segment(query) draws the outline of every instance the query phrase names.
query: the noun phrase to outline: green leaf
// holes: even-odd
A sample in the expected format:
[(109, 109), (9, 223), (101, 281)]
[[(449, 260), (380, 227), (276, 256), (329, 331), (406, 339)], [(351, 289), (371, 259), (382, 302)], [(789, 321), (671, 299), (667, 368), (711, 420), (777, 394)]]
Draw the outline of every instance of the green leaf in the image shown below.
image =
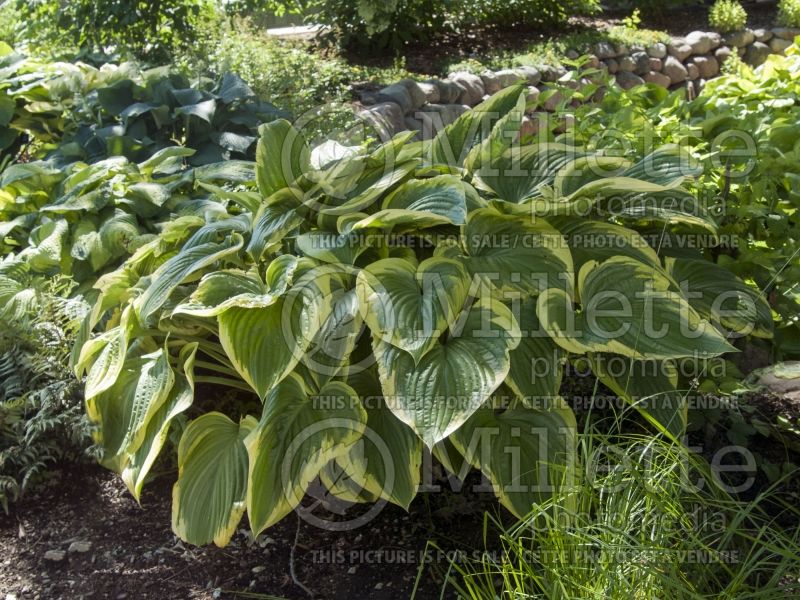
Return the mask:
[(521, 216), (500, 214), (495, 209), (488, 208), (472, 211), (462, 232), (466, 254), (462, 259), (471, 276), (479, 278), (488, 289), (495, 289), (503, 298), (510, 299), (520, 294), (524, 297), (538, 294), (552, 286), (572, 290), (574, 274), (571, 255), (561, 234), (544, 220)]
[(511, 312), (499, 301), (484, 297), (476, 300), (472, 306), (463, 312), (458, 321), (458, 330), (445, 341), (439, 341), (417, 362), (406, 352), (374, 336), (373, 346), (378, 366), (382, 388), (387, 405), (400, 420), (410, 426), (430, 448), (456, 430), (480, 407), (507, 376), (510, 366), (509, 352), (518, 346), (520, 336), (518, 326)]
[(329, 382), (314, 396), (309, 395), (300, 377), (293, 374), (272, 389), (266, 399), (262, 418), (247, 444), (250, 461), (250, 484), (247, 496), (247, 509), (252, 531), (255, 535), (279, 521), (299, 504), (310, 482), (315, 479), (328, 462), (347, 452), (361, 436), (368, 418), (355, 391), (343, 382)]
[(556, 343), (567, 351), (581, 354), (588, 352), (610, 352), (634, 358), (655, 360), (695, 356), (703, 357), (714, 356), (735, 350), (709, 322), (702, 319), (683, 297), (672, 289), (672, 282), (659, 268), (646, 265), (628, 257), (619, 256), (600, 263), (588, 262), (581, 268), (578, 280), (578, 296), (581, 300), (582, 311), (575, 315), (572, 297), (561, 289), (551, 288), (538, 298), (537, 314), (544, 327)]
[(284, 119), (278, 119), (259, 126), (259, 138), (256, 154), (256, 177), (259, 190), (263, 198), (269, 198), (274, 194), (291, 186), (295, 181), (299, 177), (309, 169), (309, 150), (305, 140), (300, 132)]
[(456, 261), (444, 258), (433, 258), (425, 260), (418, 266), (400, 258), (389, 258), (372, 263), (358, 274), (357, 289), (364, 319), (373, 335), (411, 354), (416, 363), (436, 344), (438, 339), (456, 319), (469, 295), (469, 278), (461, 265)]
[(245, 501), (248, 484), (248, 455), (244, 440), (257, 425), (255, 418), (245, 417), (238, 425), (220, 412), (210, 412), (192, 421), (184, 432), (179, 445), (178, 454), (179, 477), (173, 489), (172, 526), (177, 536), (190, 544), (203, 545), (212, 542), (221, 547), (226, 545), (232, 536), (245, 509)]
[(727, 269), (706, 260), (666, 258), (666, 269), (680, 287), (692, 306), (703, 316), (719, 323), (724, 327), (740, 335), (753, 335), (757, 337), (769, 338), (773, 337), (773, 326), (772, 311), (758, 290), (746, 284)]
[(525, 113), (526, 97), (525, 93), (520, 93), (513, 109), (500, 119), (494, 126), (489, 136), (470, 150), (465, 159), (464, 164), (465, 169), (470, 173), (477, 172), (483, 165), (490, 165), (503, 155), (506, 150), (512, 145), (518, 136), (523, 117)]
[(277, 192), (261, 205), (254, 219), (253, 230), (250, 243), (246, 249), (257, 262), (266, 252), (270, 252), (279, 246), (284, 237), (303, 223), (305, 209), (301, 203), (299, 190), (287, 187)]
[(491, 406), (482, 406), (450, 439), (462, 455), (475, 467), (480, 469), (493, 483), (494, 490), (503, 505), (519, 518), (524, 518), (536, 504), (540, 504), (555, 495), (573, 488), (576, 475), (576, 420), (571, 410), (562, 400), (552, 409), (510, 408), (498, 414)]

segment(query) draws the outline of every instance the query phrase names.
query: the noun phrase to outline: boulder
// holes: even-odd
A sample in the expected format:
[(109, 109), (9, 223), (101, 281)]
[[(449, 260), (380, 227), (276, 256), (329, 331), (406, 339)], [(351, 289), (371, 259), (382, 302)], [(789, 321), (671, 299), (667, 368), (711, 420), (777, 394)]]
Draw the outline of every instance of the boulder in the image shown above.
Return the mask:
[(597, 57), (603, 60), (608, 59), (615, 58), (617, 55), (615, 49), (609, 42), (601, 41), (595, 47), (595, 53)]
[(597, 56), (593, 54), (589, 54), (586, 58), (587, 58), (585, 65), (586, 68), (591, 68), (595, 69), (600, 68), (601, 64), (600, 60)]
[(699, 76), (704, 79), (709, 79), (719, 74), (719, 64), (716, 58), (712, 56), (697, 56), (692, 59), (692, 62), (696, 65), (699, 72)]
[(650, 58), (648, 54), (643, 51), (638, 52), (634, 52), (631, 56), (635, 64), (634, 72), (640, 75), (646, 74), (651, 70), (650, 63)]
[(666, 45), (660, 42), (657, 42), (647, 48), (647, 52), (650, 57), (662, 59), (666, 57), (667, 53), (667, 49)]
[(426, 103), (427, 99), (425, 91), (421, 87), (419, 83), (411, 79), (403, 79), (396, 83), (405, 87), (409, 94), (412, 105), (412, 111)]
[(775, 37), (770, 40), (768, 45), (773, 52), (779, 54), (783, 54), (788, 47), (792, 45), (792, 41), (787, 40), (777, 37)]
[(635, 72), (637, 64), (635, 60), (630, 56), (623, 56), (618, 60), (619, 68), (619, 72)]
[(714, 55), (717, 60), (721, 64), (730, 56), (732, 52), (730, 47), (726, 46), (722, 46), (714, 51)]
[(543, 107), (546, 111), (550, 112), (554, 112), (557, 108), (565, 99), (563, 93), (559, 90), (544, 90), (550, 92), (552, 92), (548, 96), (544, 103)]
[(378, 104), (389, 103), (393, 103), (400, 107), (402, 113), (406, 113), (416, 108), (409, 91), (405, 86), (399, 83), (395, 83), (380, 90), (377, 95), (376, 100)]
[(374, 126), (382, 138), (388, 138), (405, 129), (404, 118), (404, 114), (402, 109), (396, 102), (382, 102), (369, 107), (368, 109), (358, 114)]
[(753, 30), (754, 37), (755, 35), (755, 40), (763, 43), (767, 43), (774, 35), (772, 31), (768, 29), (761, 28)]
[(495, 72), (495, 74), (502, 89), (503, 88), (509, 87), (519, 82), (523, 79), (522, 75), (515, 70), (509, 69), (506, 69)]
[(524, 116), (522, 120), (519, 132), (519, 138), (522, 138), (535, 135), (539, 129), (539, 120), (537, 119)]
[(693, 63), (687, 63), (685, 66), (687, 71), (687, 75), (688, 79), (693, 81), (698, 79), (700, 77), (700, 73), (697, 65)]
[(617, 60), (613, 58), (608, 58), (603, 61), (606, 66), (609, 73), (614, 74), (619, 71), (619, 64)]
[(738, 48), (747, 46), (755, 41), (755, 34), (750, 30), (745, 30), (741, 31), (727, 33), (723, 37), (723, 43), (729, 46), (733, 46)]
[(500, 80), (493, 71), (484, 71), (480, 75), (485, 91), (485, 93), (491, 95), (501, 90)]
[(648, 63), (649, 61), (649, 71), (661, 71), (663, 67), (663, 60), (660, 58), (650, 57)]
[(709, 53), (712, 48), (712, 41), (708, 33), (700, 31), (693, 31), (685, 37), (685, 41), (692, 49), (692, 54), (699, 55), (703, 55)]
[(766, 44), (759, 42), (754, 42), (747, 47), (743, 59), (748, 65), (754, 66), (759, 66), (765, 62), (767, 58), (772, 52), (771, 48)]
[(670, 80), (672, 84), (678, 84), (684, 82), (688, 77), (688, 73), (687, 69), (681, 61), (674, 56), (668, 56), (664, 63), (663, 72)]
[(539, 97), (541, 92), (536, 86), (528, 86), (526, 93), (526, 105), (530, 107), (534, 107), (537, 105)]
[(450, 78), (455, 84), (460, 85), (463, 89), (457, 101), (459, 103), (471, 106), (477, 104), (482, 100), (485, 93), (485, 89), (481, 77), (468, 72), (458, 72), (450, 74)]
[(444, 80), (436, 80), (437, 87), (439, 88), (440, 99), (439, 101), (444, 104), (456, 103), (463, 91), (463, 87), (455, 82), (448, 79)]
[(668, 50), (669, 55), (675, 58), (680, 62), (682, 62), (692, 54), (692, 47), (680, 38), (675, 38), (669, 43)]
[(616, 76), (617, 85), (626, 90), (630, 89), (638, 85), (641, 85), (645, 83), (644, 79), (634, 73), (626, 71), (621, 71)]
[(564, 68), (550, 65), (542, 65), (540, 70), (533, 69), (538, 73), (538, 78), (525, 77), (530, 85), (537, 85), (540, 81), (549, 82), (553, 82), (558, 80), (566, 71)]
[(615, 47), (616, 56), (621, 56), (630, 54), (630, 50), (629, 49), (625, 44), (616, 44)]
[(771, 29), (774, 36), (785, 40), (793, 41), (796, 36), (800, 35), (800, 29), (796, 28), (779, 27)]
[(434, 83), (428, 82), (419, 82), (418, 85), (425, 95), (426, 103), (433, 104), (440, 102), (440, 91), (439, 86)]
[(652, 71), (643, 77), (646, 82), (655, 84), (661, 87), (667, 88), (671, 85), (671, 81), (669, 77), (663, 73), (655, 71)]

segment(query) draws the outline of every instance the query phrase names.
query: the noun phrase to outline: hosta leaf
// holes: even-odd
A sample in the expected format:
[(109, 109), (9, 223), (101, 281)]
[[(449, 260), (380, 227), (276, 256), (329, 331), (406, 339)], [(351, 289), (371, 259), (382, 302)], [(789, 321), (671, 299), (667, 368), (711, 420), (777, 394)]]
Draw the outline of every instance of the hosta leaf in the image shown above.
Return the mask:
[(413, 160), (400, 163), (383, 165), (374, 168), (370, 168), (359, 174), (358, 179), (354, 184), (346, 179), (335, 189), (328, 191), (331, 198), (335, 198), (335, 205), (320, 207), (321, 214), (337, 216), (345, 215), (364, 210), (374, 204), (379, 198), (408, 177), (418, 165), (417, 161)]
[(462, 260), (472, 276), (477, 277), (490, 289), (495, 289), (506, 297), (535, 295), (550, 287), (559, 287), (568, 290), (572, 289), (573, 268), (571, 255), (561, 234), (544, 220), (512, 215), (504, 215), (490, 208), (473, 211), (470, 215), (462, 235), (467, 253)]
[(469, 278), (461, 265), (456, 261), (444, 258), (432, 258), (422, 262), (418, 267), (403, 259), (389, 258), (371, 264), (358, 274), (357, 290), (364, 319), (373, 335), (411, 354), (417, 363), (434, 345), (460, 312), (469, 294)]
[(120, 473), (129, 459), (129, 454), (135, 453), (146, 437), (147, 425), (166, 400), (174, 384), (175, 378), (164, 351), (160, 350), (153, 354), (126, 361), (113, 385), (103, 392), (86, 399), (87, 416), (101, 427), (97, 430), (96, 441), (103, 450), (102, 464)]
[(225, 257), (235, 253), (242, 247), (243, 239), (239, 234), (235, 234), (221, 243), (209, 242), (182, 251), (159, 267), (153, 274), (151, 284), (137, 301), (139, 317), (144, 322), (164, 304), (172, 291), (176, 288), (189, 276), (199, 270), (204, 268)]
[(284, 119), (277, 119), (271, 122), (261, 125), (259, 132), (260, 137), (256, 153), (256, 177), (259, 190), (263, 198), (268, 198), (277, 192), (289, 187), (304, 173), (309, 169), (309, 150), (305, 140), (300, 132)]
[(247, 249), (254, 260), (259, 260), (264, 253), (271, 251), (278, 246), (286, 235), (303, 223), (305, 209), (301, 203), (299, 190), (287, 187), (277, 192), (261, 205), (254, 219), (252, 237)]
[(291, 372), (304, 355), (330, 313), (338, 283), (334, 277), (324, 271), (312, 271), (294, 284), (287, 293), (268, 306), (256, 308), (230, 308), (218, 316), (220, 342), (236, 370), (263, 400), (271, 389)]
[(201, 280), (197, 288), (188, 299), (173, 309), (173, 314), (185, 314), (200, 317), (215, 317), (232, 307), (254, 308), (268, 306), (274, 302), (286, 289), (280, 290), (277, 295), (270, 294), (266, 286), (253, 274), (238, 270), (223, 270), (210, 273)]
[(121, 473), (121, 476), (132, 495), (139, 501), (143, 486), (151, 468), (157, 458), (167, 439), (170, 426), (174, 418), (186, 410), (192, 404), (194, 393), (193, 364), (197, 349), (197, 343), (191, 343), (184, 347), (179, 358), (182, 372), (174, 372), (175, 382), (166, 399), (148, 421), (140, 446), (130, 455)]
[(440, 164), (460, 167), (471, 148), (489, 135), (493, 125), (515, 107), (524, 87), (520, 85), (513, 85), (497, 93), (460, 116), (452, 123), (440, 131), (432, 141), (429, 149), (431, 164)]
[(219, 412), (210, 412), (192, 421), (185, 430), (180, 442), (178, 453), (179, 476), (173, 490), (172, 525), (174, 531), (182, 540), (197, 545), (203, 545), (212, 542), (219, 546), (225, 546), (232, 536), (245, 509), (245, 501), (248, 483), (248, 455), (244, 440), (257, 424), (254, 418), (246, 417), (238, 424)]
[(666, 258), (666, 268), (683, 291), (692, 306), (703, 316), (718, 322), (724, 327), (740, 335), (750, 335), (769, 338), (773, 335), (772, 310), (757, 290), (743, 282), (727, 269), (706, 260), (698, 260)]
[(360, 235), (346, 233), (340, 234), (332, 232), (318, 230), (305, 233), (297, 237), (296, 241), (297, 249), (306, 256), (329, 263), (351, 265), (355, 262), (359, 255), (368, 248)]
[(571, 409), (562, 402), (550, 410), (538, 410), (521, 407), (508, 409), (498, 415), (490, 406), (479, 409), (450, 439), (459, 451), (474, 466), (482, 471), (491, 481), (501, 503), (519, 518), (525, 517), (535, 504), (540, 504), (554, 494), (570, 489), (574, 484), (576, 462), (576, 421)]
[(355, 391), (343, 382), (330, 382), (321, 389), (318, 395), (310, 396), (300, 378), (293, 374), (272, 389), (266, 398), (262, 418), (247, 444), (250, 461), (250, 483), (247, 496), (248, 515), (252, 530), (256, 535), (281, 519), (299, 504), (309, 484), (330, 461), (347, 452), (360, 437), (368, 417)]
[(659, 268), (646, 265), (628, 257), (619, 256), (600, 263), (592, 262), (584, 264), (579, 274), (578, 295), (581, 300), (582, 312), (576, 315), (572, 306), (572, 298), (561, 289), (552, 288), (540, 296), (537, 305), (537, 314), (544, 327), (557, 344), (568, 351), (577, 353), (596, 352), (611, 352), (638, 359), (662, 359), (695, 356), (714, 356), (735, 350), (709, 322), (702, 319), (682, 295), (672, 290), (672, 282)]
[(602, 383), (634, 407), (648, 419), (678, 439), (684, 435), (687, 422), (687, 404), (685, 396), (675, 388), (678, 380), (676, 367), (669, 362), (635, 360), (626, 357), (603, 354), (591, 355), (590, 362), (592, 370)]
[(471, 148), (464, 161), (464, 168), (471, 173), (477, 171), (482, 165), (490, 165), (501, 156), (514, 142), (518, 136), (522, 120), (525, 113), (526, 97), (525, 93), (520, 93), (515, 104), (514, 108), (497, 121), (489, 135), (480, 143)]
[(89, 342), (82, 348), (78, 364), (76, 366), (76, 373), (80, 376), (92, 358), (97, 355), (88, 371), (85, 383), (84, 394), (87, 401), (112, 387), (115, 383), (123, 367), (130, 333), (131, 315), (129, 307), (123, 314), (119, 325), (102, 336)]
[(510, 369), (509, 352), (518, 346), (519, 340), (518, 326), (510, 310), (497, 300), (485, 297), (479, 299), (458, 318), (458, 330), (443, 342), (438, 342), (416, 363), (410, 354), (374, 336), (373, 345), (386, 404), (400, 420), (409, 425), (430, 448), (459, 428), (505, 379)]

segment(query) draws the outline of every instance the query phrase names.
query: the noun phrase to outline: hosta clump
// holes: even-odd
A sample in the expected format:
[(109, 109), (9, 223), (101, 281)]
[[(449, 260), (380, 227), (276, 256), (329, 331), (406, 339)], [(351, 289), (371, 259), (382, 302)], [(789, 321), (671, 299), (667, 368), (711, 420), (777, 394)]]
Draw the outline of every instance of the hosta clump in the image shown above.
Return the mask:
[[(335, 496), (351, 501), (387, 500), (407, 508), (417, 491), (424, 447), (457, 474), (472, 465), (491, 479), (503, 504), (519, 515), (574, 476), (575, 417), (558, 394), (563, 361), (585, 354), (601, 379), (668, 435), (681, 435), (686, 409), (670, 361), (682, 357), (712, 357), (730, 350), (726, 332), (770, 334), (769, 311), (751, 290), (711, 263), (661, 258), (636, 230), (657, 227), (664, 233), (714, 231), (714, 223), (680, 183), (697, 170), (674, 148), (663, 148), (637, 162), (592, 154), (558, 144), (518, 148), (514, 143), (525, 107), (521, 87), (506, 89), (461, 117), (432, 140), (419, 143), (404, 133), (368, 152), (334, 146), (311, 150), (292, 124), (279, 120), (263, 126), (250, 184), (219, 187), (203, 221), (178, 217), (115, 271), (98, 280), (99, 295), (75, 369), (86, 376), (86, 406), (105, 452), (103, 463), (119, 472), (137, 498), (172, 424), (187, 421), (178, 450), (179, 475), (174, 490), (173, 527), (182, 538), (193, 543), (227, 543), (245, 510), (256, 534), (279, 520), (299, 504), (310, 482), (319, 478)], [(258, 400), (221, 411), (209, 383), (250, 391)], [(714, 297), (734, 284), (732, 304), (719, 305)], [(685, 283), (703, 285), (701, 294), (686, 294)]]

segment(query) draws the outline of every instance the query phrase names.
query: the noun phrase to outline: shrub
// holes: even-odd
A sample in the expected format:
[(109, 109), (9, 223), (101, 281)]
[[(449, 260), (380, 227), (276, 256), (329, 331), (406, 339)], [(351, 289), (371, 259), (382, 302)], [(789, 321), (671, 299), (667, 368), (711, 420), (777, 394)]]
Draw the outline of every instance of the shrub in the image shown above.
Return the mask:
[(543, 27), (556, 27), (565, 25), (570, 17), (588, 15), (599, 12), (601, 6), (597, 0), (571, 0), (556, 2), (541, 0), (479, 0), (475, 2), (461, 2), (458, 8), (466, 18), (476, 25), (493, 25), (503, 27), (507, 27), (515, 25), (527, 25)]
[[(310, 150), (298, 129), (280, 119), (262, 127), (256, 162), (223, 188), (208, 188), (214, 209), (174, 219), (119, 268), (98, 280), (99, 296), (88, 327), (97, 333), (82, 344), (74, 368), (86, 375), (86, 410), (97, 427), (105, 465), (119, 472), (137, 498), (174, 419), (193, 405), (194, 417), (185, 428), (178, 450), (179, 475), (174, 491), (173, 527), (181, 538), (195, 544), (227, 544), (246, 507), (253, 532), (262, 532), (297, 506), (310, 482), (319, 476), (333, 494), (353, 502), (384, 499), (407, 508), (418, 488), (423, 444), (458, 473), (457, 462), (478, 467), (496, 484), (501, 503), (520, 516), (574, 474), (575, 416), (558, 395), (563, 360), (586, 355), (599, 378), (642, 412), (660, 430), (679, 437), (685, 426), (684, 394), (678, 392), (670, 360), (687, 356), (714, 356), (733, 349), (712, 322), (736, 332), (771, 335), (771, 316), (757, 293), (708, 261), (672, 257), (662, 260), (636, 229), (669, 228), (670, 232), (715, 230), (714, 222), (680, 184), (698, 169), (675, 147), (659, 149), (635, 163), (556, 144), (511, 148), (526, 106), (522, 85), (501, 91), (426, 142), (412, 142), (407, 132), (372, 149), (326, 146)], [(239, 406), (221, 405), (218, 394), (198, 391), (209, 384), (243, 390)], [(733, 289), (745, 313), (723, 313), (709, 299)], [(666, 338), (654, 339), (636, 325), (648, 321), (647, 309), (667, 328)], [(635, 299), (629, 319), (611, 317), (619, 297)], [(480, 449), (473, 443), (483, 430), (501, 436)], [(525, 467), (517, 480), (511, 446)], [(683, 290), (701, 284), (704, 294), (683, 296)], [(608, 334), (600, 335), (592, 324), (598, 317)], [(379, 443), (384, 443), (392, 462), (384, 462)], [(547, 435), (517, 436), (520, 428)], [(531, 373), (532, 360), (545, 370)]]
[(778, 7), (778, 22), (782, 25), (788, 27), (800, 27), (800, 0), (780, 0)]
[(742, 30), (746, 27), (747, 18), (747, 14), (738, 0), (716, 0), (709, 13), (709, 24), (711, 28), (723, 33)]
[(19, 13), (13, 3), (9, 2), (0, 3), (0, 41), (5, 43), (12, 47), (16, 45), (18, 32), (22, 25)]

